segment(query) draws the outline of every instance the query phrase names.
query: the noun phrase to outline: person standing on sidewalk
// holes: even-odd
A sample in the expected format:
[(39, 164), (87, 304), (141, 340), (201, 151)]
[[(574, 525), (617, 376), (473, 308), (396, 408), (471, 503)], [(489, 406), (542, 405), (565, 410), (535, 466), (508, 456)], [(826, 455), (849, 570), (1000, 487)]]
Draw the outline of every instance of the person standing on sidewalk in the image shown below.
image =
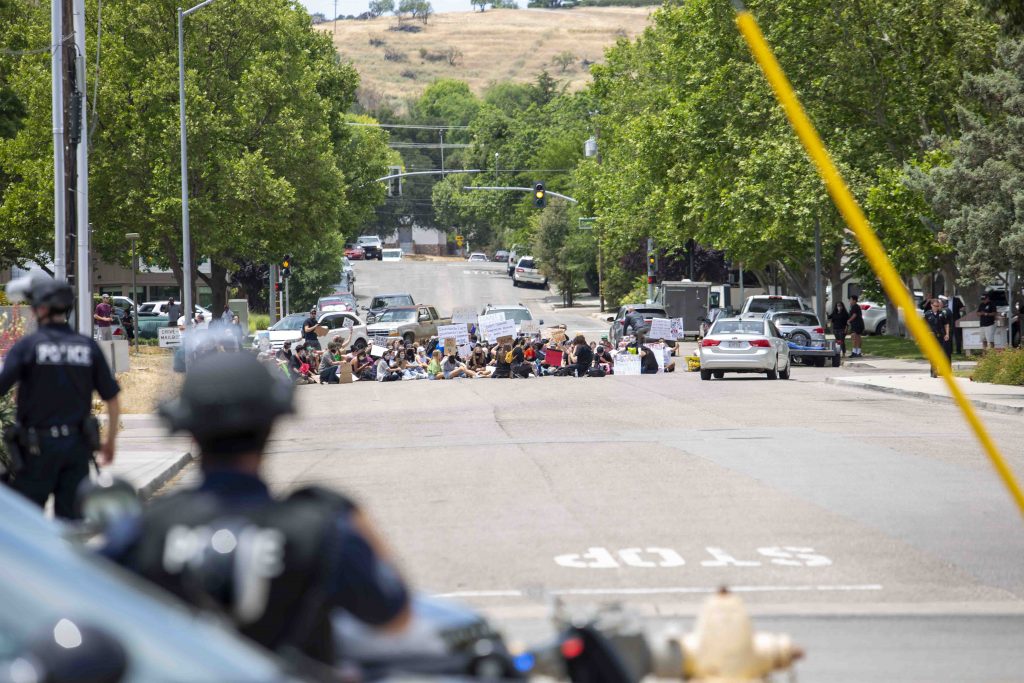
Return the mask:
[(310, 309), (309, 317), (303, 323), (303, 339), (306, 347), (317, 351), (321, 350), (321, 344), (316, 329), (318, 325), (316, 317), (317, 313), (317, 308)]
[(111, 326), (113, 319), (112, 315), (113, 311), (110, 302), (111, 300), (109, 294), (104, 294), (94, 310), (94, 320), (97, 330), (99, 340), (104, 341), (112, 341), (112, 330)]
[[(925, 313), (924, 318), (946, 355), (947, 360), (951, 360), (952, 347), (951, 338), (951, 312), (943, 305), (943, 301), (935, 296), (930, 303), (930, 310)], [(931, 366), (931, 377), (937, 377), (937, 367)]]
[(846, 348), (845, 339), (848, 327), (850, 315), (842, 301), (836, 300), (832, 311), (828, 316), (835, 338), (841, 349), (842, 356), (846, 357)]
[[(106, 465), (113, 461), (120, 409), (118, 395), (120, 390), (96, 341), (72, 331), (67, 321), (67, 313), (74, 304), (74, 293), (68, 285), (37, 273), (11, 282), (6, 286), (10, 300), (27, 300), (38, 322), (38, 330), (18, 341), (7, 354), (0, 377), (0, 396), (5, 394), (18, 383), (16, 423), (4, 430), (4, 439), (13, 457), (11, 471), (5, 474), (12, 488), (42, 507), (53, 494), (56, 517), (72, 519), (77, 517), (75, 502), (78, 487), (87, 476), (94, 452), (100, 451), (99, 464)], [(99, 424), (91, 413), (94, 391), (107, 403), (108, 428), (105, 442), (101, 446)]]
[(977, 310), (979, 316), (983, 350), (990, 348), (995, 348), (995, 338), (997, 307), (990, 299), (989, 294), (986, 292), (981, 295), (981, 301)]
[(857, 295), (850, 295), (850, 301), (848, 323), (853, 348), (851, 352), (851, 357), (862, 357), (861, 342), (865, 327), (863, 316), (863, 311), (859, 305)]
[(169, 297), (167, 305), (168, 327), (173, 327), (179, 325), (179, 319), (182, 315), (182, 307), (176, 303), (173, 297)]

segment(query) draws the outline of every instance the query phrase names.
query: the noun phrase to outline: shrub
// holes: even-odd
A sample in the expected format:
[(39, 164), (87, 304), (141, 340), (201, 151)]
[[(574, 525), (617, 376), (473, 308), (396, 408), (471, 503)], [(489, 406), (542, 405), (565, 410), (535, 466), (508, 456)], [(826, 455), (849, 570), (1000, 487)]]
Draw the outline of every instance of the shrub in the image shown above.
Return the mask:
[(253, 333), (260, 329), (268, 329), (270, 322), (269, 314), (258, 314), (250, 313), (248, 320), (249, 333)]
[(413, 80), (417, 79), (416, 78), (416, 72), (410, 69), (406, 69), (401, 72), (401, 77)]
[(389, 48), (385, 48), (384, 56), (385, 60), (395, 62), (404, 62), (408, 60), (407, 55), (403, 52)]
[(1024, 386), (1024, 349), (1009, 349), (1002, 351), (990, 351), (984, 354), (979, 361), (972, 378), (975, 382), (980, 382)]
[(383, 47), (387, 44), (383, 37), (374, 36), (369, 37), (369, 45), (373, 47)]

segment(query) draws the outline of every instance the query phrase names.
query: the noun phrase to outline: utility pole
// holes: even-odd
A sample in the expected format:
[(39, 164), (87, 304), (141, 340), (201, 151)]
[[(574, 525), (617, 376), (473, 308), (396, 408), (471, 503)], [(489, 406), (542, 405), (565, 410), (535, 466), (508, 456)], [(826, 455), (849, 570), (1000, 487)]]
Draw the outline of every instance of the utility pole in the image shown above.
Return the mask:
[(653, 302), (655, 298), (655, 281), (657, 273), (657, 258), (654, 250), (655, 246), (654, 239), (650, 237), (647, 239), (648, 281), (648, 292), (647, 299), (648, 303)]
[(821, 233), (820, 217), (816, 215), (815, 218), (815, 295), (816, 299), (815, 310), (820, 323), (824, 326), (825, 320), (825, 299), (823, 282), (822, 277), (822, 256)]
[[(76, 244), (76, 280), (78, 299), (78, 328), (80, 333), (89, 335), (86, 331), (91, 330), (92, 322), (91, 290), (90, 235), (88, 180), (88, 120), (85, 53), (86, 48), (85, 0), (74, 0), (73, 19), (75, 42), (75, 86), (72, 90), (72, 97), (76, 98), (78, 121), (71, 124), (78, 127), (76, 158), (76, 218), (75, 222)], [(76, 112), (76, 107), (71, 107), (72, 112)]]
[(278, 281), (277, 274), (277, 264), (271, 264), (268, 271), (269, 289), (268, 308), (270, 326), (278, 321), (277, 300), (277, 285)]
[(64, 125), (63, 11), (64, 0), (51, 0), (51, 80), (54, 169), (54, 223), (55, 227), (54, 248), (54, 276), (59, 281), (66, 281), (66, 225), (65, 202), (66, 195)]
[(290, 278), (284, 278), (284, 304), (283, 311), (285, 316), (290, 315), (290, 299), (289, 286)]
[(439, 128), (440, 147), (440, 151), (441, 169), (443, 175), (445, 168), (444, 145), (444, 130)]

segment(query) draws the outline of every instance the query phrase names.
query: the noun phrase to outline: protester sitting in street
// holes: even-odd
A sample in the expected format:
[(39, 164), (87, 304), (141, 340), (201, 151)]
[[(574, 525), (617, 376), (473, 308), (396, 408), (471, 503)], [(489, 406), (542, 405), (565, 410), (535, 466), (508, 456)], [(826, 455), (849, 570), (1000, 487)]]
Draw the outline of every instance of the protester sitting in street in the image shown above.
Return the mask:
[(395, 368), (391, 350), (386, 350), (376, 364), (376, 381), (383, 382), (397, 381), (402, 379), (402, 373)]
[(610, 351), (607, 341), (605, 339), (597, 348), (595, 352), (595, 366), (600, 366), (608, 374), (612, 374), (614, 366), (614, 359)]
[(499, 344), (493, 349), (494, 362), (494, 370), (488, 375), (492, 378), (509, 378), (511, 374), (510, 353), (511, 349), (504, 344)]
[(662, 345), (663, 361), (663, 371), (667, 373), (674, 372), (675, 368), (675, 364), (672, 353), (672, 348), (667, 344), (665, 339), (659, 339), (659, 341)]
[(489, 365), (488, 354), (480, 344), (476, 344), (473, 348), (467, 363), (467, 367), (479, 376), (487, 377), (490, 376), (492, 369)]
[(512, 350), (512, 358), (510, 366), (510, 376), (513, 378), (526, 378), (536, 374), (532, 363), (526, 361), (525, 356), (524, 344), (525, 340), (521, 338), (517, 341)]
[(321, 359), (318, 368), (319, 376), (321, 384), (336, 384), (340, 382), (339, 377), (339, 369), (343, 362), (340, 358), (339, 353), (339, 346), (333, 341), (328, 343), (327, 351), (321, 355)]
[(641, 345), (638, 347), (641, 363), (641, 374), (655, 374), (658, 372), (659, 366), (653, 350), (645, 345)]
[(293, 374), (297, 383), (306, 384), (314, 383), (312, 371), (313, 363), (310, 362), (310, 355), (304, 344), (299, 344), (295, 349), (291, 366)]
[(442, 366), (442, 371), (445, 379), (455, 379), (459, 377), (475, 378), (477, 374), (468, 369), (466, 365), (459, 360), (457, 354), (450, 354), (443, 359)]
[(353, 375), (357, 380), (368, 381), (372, 381), (376, 379), (376, 372), (374, 360), (368, 354), (365, 347), (356, 352), (355, 358), (352, 361)]
[(427, 368), (428, 378), (433, 379), (441, 380), (445, 379), (444, 373), (442, 367), (442, 354), (440, 350), (435, 348), (432, 353), (432, 356)]
[(585, 377), (590, 369), (593, 365), (594, 353), (582, 334), (578, 334), (573, 341), (572, 364), (572, 372), (568, 373), (580, 377)]

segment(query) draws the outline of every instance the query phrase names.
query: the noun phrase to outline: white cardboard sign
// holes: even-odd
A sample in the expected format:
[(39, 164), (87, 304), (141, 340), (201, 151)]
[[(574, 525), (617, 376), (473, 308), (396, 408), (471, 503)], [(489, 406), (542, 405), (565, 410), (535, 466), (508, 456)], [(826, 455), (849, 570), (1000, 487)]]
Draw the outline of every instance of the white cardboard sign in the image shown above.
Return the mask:
[(465, 325), (466, 324), (477, 324), (477, 317), (476, 310), (473, 306), (465, 307), (466, 306), (453, 309), (452, 317), (451, 319), (453, 324), (458, 323)]
[(525, 320), (520, 323), (520, 330), (523, 334), (528, 335), (536, 334), (540, 332), (540, 325), (538, 320)]
[(442, 325), (437, 327), (437, 337), (442, 340), (447, 339), (454, 339), (460, 347), (469, 343), (469, 336), (466, 324), (462, 324)]
[(478, 326), (482, 329), (486, 329), (489, 325), (500, 322), (505, 321), (505, 313), (501, 312), (478, 316)]
[(637, 376), (641, 375), (641, 364), (639, 355), (635, 355), (626, 353), (615, 355), (614, 372), (614, 376)]
[(158, 342), (160, 347), (167, 348), (175, 348), (181, 346), (181, 333), (177, 326), (173, 327), (162, 327), (158, 328)]
[(684, 339), (684, 318), (671, 318), (671, 330), (672, 338), (676, 340)]
[(493, 341), (505, 336), (516, 337), (516, 325), (514, 321), (508, 320), (503, 320), (491, 324), (482, 328), (488, 339)]
[(654, 340), (665, 338), (675, 339), (672, 328), (671, 320), (666, 318), (653, 318), (650, 330), (647, 335), (647, 339)]

